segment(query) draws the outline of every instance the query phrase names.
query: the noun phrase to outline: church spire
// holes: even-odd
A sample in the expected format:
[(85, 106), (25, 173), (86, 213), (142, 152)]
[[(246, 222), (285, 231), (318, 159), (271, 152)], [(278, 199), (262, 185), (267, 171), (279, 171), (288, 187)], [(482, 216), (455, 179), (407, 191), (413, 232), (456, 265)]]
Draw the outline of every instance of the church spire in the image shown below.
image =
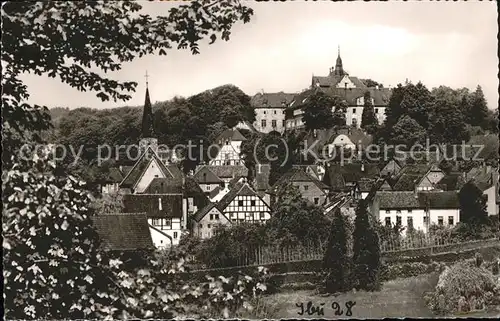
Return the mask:
[(340, 46), (338, 46), (338, 56), (336, 61), (335, 70), (335, 75), (339, 76), (343, 76), (345, 73), (343, 69), (342, 58), (341, 60), (340, 53)]
[(143, 138), (149, 138), (153, 136), (153, 120), (152, 107), (150, 99), (149, 91), (148, 86), (148, 75), (146, 71), (146, 90), (144, 107), (143, 111), (142, 128), (142, 134)]

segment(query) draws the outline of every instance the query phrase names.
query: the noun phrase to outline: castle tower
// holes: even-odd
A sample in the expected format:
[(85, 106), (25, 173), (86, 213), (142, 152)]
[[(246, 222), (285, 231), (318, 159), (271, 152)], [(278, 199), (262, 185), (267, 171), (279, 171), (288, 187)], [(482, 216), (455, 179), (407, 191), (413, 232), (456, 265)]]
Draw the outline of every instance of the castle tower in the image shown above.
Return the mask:
[(158, 143), (157, 138), (154, 137), (153, 118), (152, 107), (150, 99), (149, 91), (148, 86), (148, 75), (146, 71), (146, 88), (145, 101), (143, 110), (142, 127), (142, 135), (141, 139), (139, 143), (139, 148), (140, 154), (143, 154), (149, 146), (150, 146), (156, 154), (158, 151)]

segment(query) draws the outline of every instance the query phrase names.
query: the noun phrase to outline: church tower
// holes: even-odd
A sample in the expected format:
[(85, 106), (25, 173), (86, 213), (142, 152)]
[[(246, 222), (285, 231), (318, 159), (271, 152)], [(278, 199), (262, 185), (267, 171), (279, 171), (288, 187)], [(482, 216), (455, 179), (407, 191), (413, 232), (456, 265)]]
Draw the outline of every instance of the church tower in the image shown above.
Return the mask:
[(139, 143), (139, 151), (141, 155), (146, 151), (149, 146), (150, 146), (156, 154), (158, 151), (158, 143), (157, 138), (154, 137), (153, 120), (152, 106), (151, 104), (148, 86), (148, 76), (146, 71), (146, 90), (145, 101), (143, 110), (142, 127), (142, 135), (141, 139)]

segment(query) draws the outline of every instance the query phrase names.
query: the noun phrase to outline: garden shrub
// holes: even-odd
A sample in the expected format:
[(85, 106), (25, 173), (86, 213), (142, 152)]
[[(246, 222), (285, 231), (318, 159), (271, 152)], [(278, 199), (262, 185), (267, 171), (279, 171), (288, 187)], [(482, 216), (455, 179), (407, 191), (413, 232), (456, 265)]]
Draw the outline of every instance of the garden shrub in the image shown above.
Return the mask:
[(436, 272), (440, 272), (444, 270), (446, 264), (439, 262), (432, 262), (428, 264), (420, 262), (404, 262), (406, 263), (383, 264), (381, 270), (381, 280), (386, 281), (398, 278), (405, 278)]
[(490, 271), (485, 268), (477, 267), (474, 262), (460, 262), (444, 270), (440, 276), (438, 283), (434, 292), (426, 295), (426, 301), (431, 310), (438, 314), (442, 315), (451, 314), (459, 312), (467, 312), (473, 310), (483, 309), (487, 306), (500, 304), (500, 285), (496, 277)]

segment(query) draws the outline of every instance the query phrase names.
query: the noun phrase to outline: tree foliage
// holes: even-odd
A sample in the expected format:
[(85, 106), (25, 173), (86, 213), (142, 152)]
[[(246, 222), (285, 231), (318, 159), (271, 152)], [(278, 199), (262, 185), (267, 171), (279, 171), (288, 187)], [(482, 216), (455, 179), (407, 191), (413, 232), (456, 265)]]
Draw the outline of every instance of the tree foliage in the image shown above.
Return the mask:
[(348, 238), (349, 229), (347, 228), (348, 222), (346, 217), (338, 210), (335, 214), (331, 224), (328, 245), (323, 260), (323, 268), (326, 273), (325, 288), (328, 293), (344, 292), (350, 290), (350, 286), (351, 274), (350, 276), (351, 262), (352, 258), (348, 256)]
[(486, 101), (481, 86), (478, 85), (475, 92), (471, 96), (469, 108), (466, 112), (466, 116), (469, 122), (473, 126), (479, 126), (483, 128), (487, 128), (488, 116), (488, 109)]
[(421, 144), (425, 144), (426, 134), (425, 129), (421, 126), (413, 119), (409, 116), (402, 116), (392, 129), (392, 133), (389, 142), (396, 145), (399, 144), (409, 147), (417, 143)]
[(478, 225), (483, 224), (487, 221), (488, 215), (486, 208), (486, 199), (481, 190), (472, 182), (467, 182), (461, 189), (459, 193), (460, 213), (460, 222), (471, 225)]
[[(213, 307), (227, 318), (229, 309), (239, 306), (253, 294), (265, 288), (254, 278), (209, 279), (192, 285), (177, 276), (183, 271), (182, 261), (177, 257), (169, 267), (160, 269), (154, 260), (139, 270), (129, 271), (124, 268), (119, 254), (102, 251), (98, 237), (93, 228), (89, 210), (90, 198), (83, 182), (68, 174), (67, 169), (31, 151), (29, 158), (21, 158), (17, 151), (23, 144), (43, 142), (40, 134), (51, 127), (47, 108), (26, 103), (29, 89), (18, 78), (24, 72), (56, 78), (81, 91), (94, 91), (101, 100), (127, 101), (131, 96), (126, 92), (134, 91), (137, 84), (133, 82), (119, 82), (101, 75), (93, 70), (104, 72), (120, 70), (123, 63), (146, 54), (166, 54), (166, 50), (175, 46), (179, 49), (189, 48), (193, 54), (199, 53), (198, 42), (208, 35), (213, 43), (218, 37), (228, 41), (231, 27), (238, 21), (248, 21), (252, 10), (236, 1), (229, 0), (212, 2), (201, 0), (184, 4), (170, 10), (168, 15), (154, 18), (140, 13), (140, 3), (130, 1), (114, 2), (9, 2), (2, 6), (3, 37), (2, 60), (3, 72), (2, 83), (4, 92), (2, 98), (4, 153), (3, 182), (3, 229), (5, 312), (8, 318), (38, 319), (43, 318), (67, 319), (84, 318), (169, 318), (186, 312), (190, 306)], [(92, 137), (85, 142), (94, 144), (98, 137)], [(61, 127), (71, 133), (71, 123)], [(94, 120), (96, 126), (111, 125)]]
[(371, 95), (369, 91), (367, 91), (364, 95), (364, 105), (362, 113), (361, 129), (362, 127), (366, 132), (370, 133), (374, 133), (376, 130), (378, 126), (378, 121), (376, 116), (375, 113), (374, 107), (371, 100)]
[(335, 105), (335, 100), (331, 97), (321, 91), (314, 91), (306, 100), (302, 107), (303, 112), (303, 121), (305, 125), (306, 129), (310, 130), (315, 129), (321, 129), (328, 128), (332, 126), (334, 122), (332, 111), (332, 109)]
[(354, 225), (353, 240), (353, 250), (354, 254), (353, 258), (354, 266), (354, 276), (357, 288), (372, 291), (378, 289), (379, 285), (380, 255), (381, 257), (379, 241), (379, 237), (370, 219), (366, 202), (362, 200), (358, 204), (356, 211), (356, 216)]

